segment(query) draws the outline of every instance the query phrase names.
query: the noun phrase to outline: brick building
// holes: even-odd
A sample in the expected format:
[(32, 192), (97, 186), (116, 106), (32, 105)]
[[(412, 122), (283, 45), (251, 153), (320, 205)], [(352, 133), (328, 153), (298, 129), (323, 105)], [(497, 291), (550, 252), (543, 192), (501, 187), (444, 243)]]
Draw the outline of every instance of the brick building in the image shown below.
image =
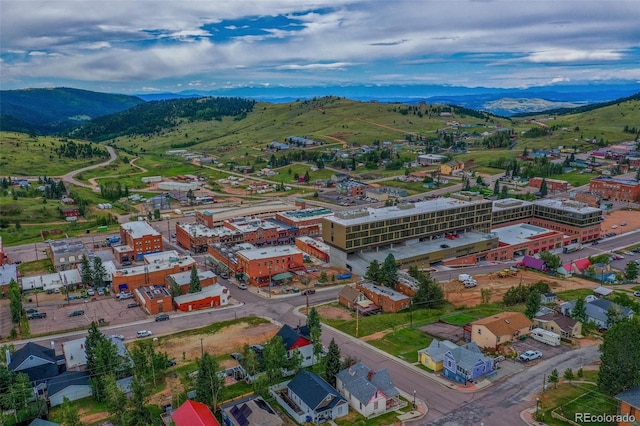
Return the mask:
[(180, 255), (174, 251), (171, 251), (144, 256), (144, 264), (115, 271), (112, 275), (112, 285), (114, 293), (119, 293), (123, 291), (131, 291), (142, 286), (155, 285), (165, 285), (167, 275), (176, 274), (182, 272), (190, 272), (192, 266), (196, 264), (195, 260), (189, 256)]
[(299, 250), (324, 262), (329, 262), (330, 258), (329, 253), (329, 247), (325, 243), (320, 240), (317, 240), (310, 237), (303, 236), (296, 238), (295, 245)]
[(584, 191), (578, 191), (580, 192), (571, 193), (571, 198), (576, 201), (583, 203), (591, 207), (599, 208), (601, 204), (602, 197), (598, 194), (592, 192)]
[[(180, 285), (182, 296), (188, 292), (191, 280), (191, 270), (187, 271), (174, 274), (167, 275), (165, 279), (165, 286), (170, 289), (173, 284)], [(200, 284), (203, 289), (209, 286), (216, 284), (218, 279), (217, 275), (210, 271), (202, 271), (198, 270), (198, 276)]]
[(291, 272), (304, 270), (303, 261), (303, 252), (292, 246), (275, 246), (245, 250), (241, 250), (236, 253), (237, 257), (237, 274), (241, 273), (250, 284), (261, 287), (265, 286), (269, 286), (270, 282), (275, 282), (294, 277)]
[(598, 177), (591, 180), (589, 188), (590, 192), (598, 194), (605, 200), (610, 200), (632, 202), (640, 202), (640, 182), (632, 179), (624, 179), (609, 177)]
[(171, 312), (173, 309), (173, 304), (171, 295), (167, 289), (164, 286), (152, 285), (150, 286), (143, 286), (136, 288), (133, 292), (135, 299), (146, 312), (151, 315), (154, 315), (165, 312)]
[(162, 235), (149, 224), (145, 221), (137, 221), (133, 222), (128, 222), (120, 225), (120, 237), (122, 245), (130, 246), (136, 259), (141, 259), (144, 255), (163, 251), (163, 242)]
[(376, 305), (381, 308), (382, 312), (388, 313), (393, 312), (394, 313), (409, 308), (411, 299), (406, 295), (387, 287), (380, 286), (369, 282), (362, 281), (356, 284), (356, 289), (360, 291), (370, 300)]
[(561, 191), (566, 191), (569, 189), (569, 185), (567, 181), (535, 177), (529, 179), (528, 186), (533, 188), (540, 189), (543, 181), (543, 179), (546, 183), (548, 191), (552, 192)]
[(189, 293), (178, 296), (173, 300), (176, 310), (187, 312), (195, 310), (211, 308), (227, 305), (229, 300), (229, 291), (226, 287), (219, 284), (214, 284), (203, 288), (202, 291), (194, 293)]

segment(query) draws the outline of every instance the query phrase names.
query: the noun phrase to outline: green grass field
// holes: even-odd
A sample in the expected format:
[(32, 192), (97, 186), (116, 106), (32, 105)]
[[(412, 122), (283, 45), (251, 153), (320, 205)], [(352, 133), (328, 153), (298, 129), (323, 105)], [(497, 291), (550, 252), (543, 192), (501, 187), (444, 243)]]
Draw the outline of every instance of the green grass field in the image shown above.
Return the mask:
[(417, 329), (403, 328), (387, 333), (383, 338), (368, 341), (368, 343), (384, 351), (409, 362), (415, 362), (417, 359), (417, 351), (428, 347), (433, 339), (432, 337)]
[[(103, 162), (108, 158), (76, 159), (61, 157), (53, 151), (64, 143), (56, 137), (46, 137), (42, 136), (32, 137), (26, 134), (10, 132), (0, 132), (0, 174), (4, 176), (58, 176), (83, 167)], [(73, 141), (77, 143), (86, 143), (82, 142)]]

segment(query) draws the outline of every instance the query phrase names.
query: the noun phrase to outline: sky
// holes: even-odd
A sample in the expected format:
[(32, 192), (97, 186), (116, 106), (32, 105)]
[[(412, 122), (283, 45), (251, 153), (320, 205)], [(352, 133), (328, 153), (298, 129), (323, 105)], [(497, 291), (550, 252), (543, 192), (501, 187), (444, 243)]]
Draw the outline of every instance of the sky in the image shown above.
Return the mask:
[(446, 85), (471, 87), (520, 88), (572, 84), (640, 83), (640, 3), (636, 0), (475, 1), (381, 0), (360, 1), (338, 0), (194, 0), (0, 0), (0, 86), (2, 90), (41, 87), (71, 87), (102, 92), (131, 94), (193, 90), (211, 91), (243, 87), (298, 87), (366, 85)]

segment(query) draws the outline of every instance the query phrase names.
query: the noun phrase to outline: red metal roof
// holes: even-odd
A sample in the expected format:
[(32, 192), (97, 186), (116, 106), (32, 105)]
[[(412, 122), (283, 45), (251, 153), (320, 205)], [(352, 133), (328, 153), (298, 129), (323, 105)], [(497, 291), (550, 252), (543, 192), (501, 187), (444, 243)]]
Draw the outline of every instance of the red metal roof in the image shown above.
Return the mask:
[(220, 426), (220, 424), (213, 415), (208, 406), (202, 403), (191, 400), (188, 400), (173, 413), (172, 418), (176, 426)]

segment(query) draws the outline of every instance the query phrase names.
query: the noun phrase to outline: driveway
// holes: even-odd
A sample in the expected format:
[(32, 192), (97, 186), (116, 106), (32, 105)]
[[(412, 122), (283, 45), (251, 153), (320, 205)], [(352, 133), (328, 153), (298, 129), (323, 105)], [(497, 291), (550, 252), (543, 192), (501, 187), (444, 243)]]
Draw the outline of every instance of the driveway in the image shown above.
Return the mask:
[[(512, 342), (511, 346), (519, 355), (529, 350), (536, 350), (542, 352), (543, 355), (542, 359), (549, 359), (566, 352), (573, 350), (573, 347), (563, 344), (554, 347), (538, 341), (529, 337), (525, 340), (519, 340)], [(528, 362), (524, 364), (530, 364), (533, 362)]]

